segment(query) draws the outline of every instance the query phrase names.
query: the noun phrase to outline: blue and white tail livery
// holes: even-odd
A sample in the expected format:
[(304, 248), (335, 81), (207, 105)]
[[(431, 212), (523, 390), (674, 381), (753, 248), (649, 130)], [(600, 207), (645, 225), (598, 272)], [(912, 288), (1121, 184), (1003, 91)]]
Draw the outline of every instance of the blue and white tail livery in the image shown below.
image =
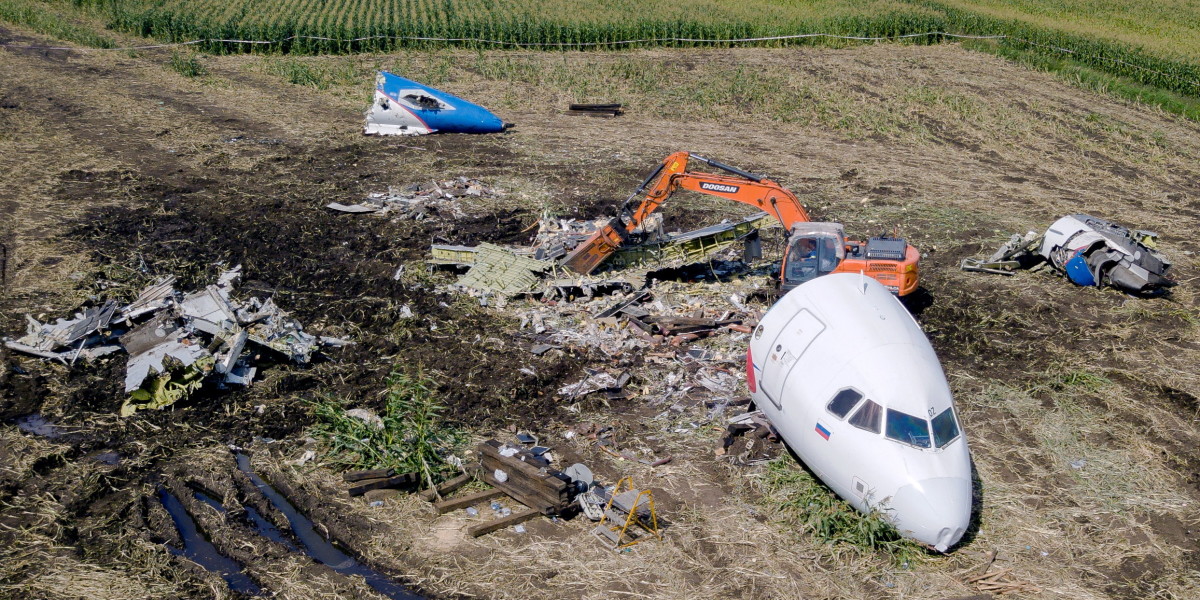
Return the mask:
[(510, 126), (488, 110), (450, 94), (384, 71), (377, 74), (374, 100), (366, 115), (365, 135), (423, 135), (438, 132), (465, 133), (490, 133), (501, 132)]

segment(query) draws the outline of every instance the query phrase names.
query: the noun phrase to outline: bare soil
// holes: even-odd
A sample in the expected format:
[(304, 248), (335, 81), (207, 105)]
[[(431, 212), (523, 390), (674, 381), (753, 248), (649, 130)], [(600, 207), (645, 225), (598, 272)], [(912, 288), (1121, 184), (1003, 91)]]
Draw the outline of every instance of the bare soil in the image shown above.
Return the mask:
[[(175, 491), (214, 543), (276, 597), (371, 597), (370, 588), (255, 535), (245, 522), (208, 510), (188, 490), (255, 507), (279, 526), (287, 524), (236, 470), (228, 444), (249, 448), (259, 471), (354, 556), (432, 597), (940, 598), (977, 592), (960, 580), (992, 551), (1045, 598), (1188, 598), (1200, 594), (1200, 377), (1200, 331), (1194, 234), (1200, 223), (1200, 126), (1078, 89), (1043, 74), (949, 45), (775, 50), (652, 50), (610, 54), (487, 53), (486, 58), (587, 74), (590, 65), (624, 61), (691, 65), (613, 120), (567, 116), (566, 101), (597, 101), (566, 88), (487, 78), (470, 51), (404, 55), (419, 75), (433, 63), (450, 65), (443, 87), (501, 112), (517, 129), (504, 135), (367, 138), (358, 133), (371, 79), (323, 91), (292, 85), (260, 68), (270, 57), (207, 57), (208, 76), (188, 80), (165, 67), (170, 54), (0, 49), (0, 237), (8, 256), (0, 305), (0, 334), (20, 335), (26, 313), (46, 321), (103, 295), (128, 298), (155, 275), (176, 274), (185, 288), (208, 283), (221, 265), (243, 264), (246, 291), (272, 296), (314, 332), (356, 341), (309, 366), (271, 365), (250, 389), (200, 395), (169, 410), (118, 419), (125, 359), (116, 356), (70, 369), (0, 349), (0, 542), (8, 549), (0, 574), (0, 595), (17, 598), (233, 597), (220, 579), (164, 549), (178, 535), (153, 492), (159, 484)], [(842, 221), (855, 236), (898, 230), (924, 251), (921, 298), (911, 303), (946, 367), (979, 477), (978, 527), (957, 551), (903, 565), (847, 546), (824, 544), (780, 519), (759, 468), (734, 467), (713, 458), (723, 427), (702, 422), (706, 396), (698, 391), (666, 419), (638, 393), (625, 400), (565, 402), (555, 392), (594, 366), (634, 366), (641, 389), (653, 390), (668, 373), (697, 370), (678, 357), (611, 356), (581, 347), (532, 356), (533, 337), (511, 314), (438, 289), (451, 276), (425, 270), (428, 244), (522, 243), (543, 213), (590, 218), (610, 213), (660, 157), (682, 148), (768, 175), (805, 197), (815, 218)], [(527, 532), (467, 538), (465, 514), (434, 517), (413, 497), (390, 498), (382, 508), (346, 496), (336, 470), (288, 463), (314, 445), (305, 440), (312, 400), (329, 394), (379, 408), (385, 378), (395, 368), (431, 376), (452, 420), (482, 438), (531, 429), (585, 462), (608, 482), (628, 473), (653, 488), (669, 527), (665, 538), (616, 555), (588, 537), (586, 520), (529, 522)], [(991, 276), (958, 271), (959, 260), (988, 254), (1012, 233), (1041, 228), (1071, 212), (1086, 212), (1159, 233), (1180, 285), (1164, 298), (1135, 298), (1110, 290), (1079, 289), (1048, 273)], [(340, 214), (322, 208), (395, 185), (459, 176), (494, 182), (508, 194), (462, 219), (391, 220)], [(738, 68), (768, 73), (817, 108), (781, 119), (753, 97), (732, 96), (711, 106), (662, 107), (689, 77), (723, 76)], [(585, 420), (616, 425), (623, 445), (674, 458), (656, 469), (619, 460), (561, 433)], [(706, 198), (681, 198), (664, 209), (669, 227), (690, 228), (745, 213)], [(17, 430), (15, 418), (41, 412), (63, 428), (64, 436), (47, 440)], [(0, 30), (0, 41), (44, 41), (11, 28)], [(391, 57), (320, 58), (358, 65)], [(693, 294), (723, 301), (698, 285)], [(114, 451), (116, 465), (96, 458)]]

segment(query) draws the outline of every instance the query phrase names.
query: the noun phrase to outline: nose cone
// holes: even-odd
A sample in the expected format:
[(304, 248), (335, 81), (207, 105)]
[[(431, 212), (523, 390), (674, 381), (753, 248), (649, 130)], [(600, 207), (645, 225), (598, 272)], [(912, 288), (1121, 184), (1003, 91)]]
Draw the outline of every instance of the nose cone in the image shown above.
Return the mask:
[(932, 546), (940, 552), (945, 552), (960, 540), (968, 525), (972, 507), (972, 488), (970, 479), (948, 477), (921, 480), (901, 488), (893, 497), (889, 505), (896, 525), (901, 533)]

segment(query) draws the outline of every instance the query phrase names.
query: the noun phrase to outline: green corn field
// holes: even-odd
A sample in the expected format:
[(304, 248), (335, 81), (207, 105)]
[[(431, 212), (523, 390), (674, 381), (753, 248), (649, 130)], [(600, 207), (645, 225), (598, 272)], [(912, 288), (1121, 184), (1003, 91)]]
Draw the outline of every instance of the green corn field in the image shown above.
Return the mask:
[[(650, 46), (731, 46), (729, 40), (817, 33), (864, 37), (891, 37), (932, 32), (1009, 36), (999, 43), (1017, 50), (1076, 61), (1097, 70), (1194, 97), (1200, 97), (1200, 9), (1194, 0), (789, 0), (619, 0), (585, 2), (558, 0), (0, 0), (0, 14), (23, 15), (22, 5), (72, 5), (102, 18), (111, 29), (167, 41), (207, 40), (200, 48), (212, 53), (251, 52), (310, 54), (387, 51), (402, 48), (444, 47), (491, 48), (517, 47), (614, 49)], [(764, 46), (801, 44), (846, 45), (860, 42), (824, 37), (755, 42)], [(936, 43), (946, 39), (938, 34), (909, 38), (909, 43)], [(236, 40), (274, 42), (270, 44), (249, 44)]]

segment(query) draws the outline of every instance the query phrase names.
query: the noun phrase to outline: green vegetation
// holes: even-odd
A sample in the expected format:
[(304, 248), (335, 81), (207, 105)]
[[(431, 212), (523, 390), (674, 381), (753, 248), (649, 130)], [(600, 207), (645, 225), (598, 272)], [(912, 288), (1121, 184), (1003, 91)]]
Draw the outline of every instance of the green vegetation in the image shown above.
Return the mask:
[(820, 483), (794, 461), (786, 456), (769, 463), (761, 479), (765, 490), (765, 501), (776, 510), (781, 518), (797, 531), (806, 532), (825, 542), (849, 544), (860, 549), (888, 554), (897, 564), (908, 563), (923, 554), (921, 546), (905, 538), (879, 513), (863, 515)]
[[(941, 23), (938, 12), (900, 0), (751, 0), (739, 3), (699, 0), (677, 3), (660, 0), (622, 0), (600, 3), (580, 3), (561, 0), (496, 2), (492, 0), (369, 0), (360, 2), (291, 0), (74, 0), (76, 4), (105, 8), (115, 29), (168, 40), (207, 38), (281, 40), (293, 35), (332, 38), (288, 40), (273, 49), (301, 53), (382, 50), (405, 46), (429, 46), (429, 41), (392, 39), (350, 40), (373, 36), (473, 38), (511, 44), (607, 44), (617, 41), (668, 38), (719, 40), (813, 32), (887, 36), (936, 30)], [(454, 45), (496, 47), (464, 39)]]
[(373, 77), (374, 72), (360, 72), (349, 64), (317, 64), (293, 58), (270, 60), (266, 65), (265, 70), (270, 73), (282, 77), (291, 84), (307, 86), (323, 90), (338, 85), (351, 85), (360, 83), (366, 78)]
[(1200, 94), (1192, 96), (1142, 83), (1128, 77), (1123, 77), (1061, 57), (1051, 56), (1016, 47), (1012, 44), (1005, 44), (987, 40), (964, 42), (965, 47), (998, 55), (1032, 68), (1057, 74), (1065, 80), (1080, 87), (1161, 108), (1166, 111), (1200, 121)]
[[(1143, 102), (1194, 118), (1200, 108), (1191, 100), (1200, 96), (1200, 8), (1191, 0), (1128, 3), (1117, 0), (748, 0), (742, 2), (634, 0), (582, 4), (565, 0), (441, 0), (321, 0), (0, 0), (0, 19), (29, 26), (37, 31), (90, 46), (112, 47), (112, 40), (81, 23), (92, 19), (114, 30), (170, 41), (206, 40), (205, 51), (316, 54), (453, 46), (491, 48), (530, 44), (548, 48), (577, 47), (608, 49), (655, 45), (679, 46), (728, 44), (725, 40), (820, 33), (845, 36), (890, 37), (914, 34), (909, 43), (938, 43), (946, 38), (928, 32), (1008, 36), (1004, 39), (974, 46), (1059, 74), (1083, 86)], [(841, 46), (860, 42), (826, 37), (811, 37), (787, 40), (762, 40), (759, 45), (815, 44)], [(304, 72), (304, 65), (286, 65), (294, 82), (320, 87), (321, 76)], [(250, 44), (217, 40), (267, 40), (273, 44)]]
[(1196, 12), (1200, 7), (1192, 0), (1120, 1), (1116, 0), (943, 0), (940, 4), (999, 20), (1014, 21), (1045, 30), (1056, 30), (1088, 38), (1106, 38), (1166, 56), (1179, 55), (1195, 60), (1200, 58), (1200, 21)]
[(116, 46), (114, 39), (96, 32), (97, 27), (84, 22), (86, 18), (102, 11), (90, 10), (78, 11), (62, 2), (47, 2), (32, 0), (0, 0), (0, 20), (24, 26), (36, 32), (62, 40), (96, 48), (111, 48)]
[(314, 403), (314, 412), (318, 420), (312, 432), (327, 443), (326, 461), (351, 469), (369, 469), (392, 468), (398, 473), (419, 473), (424, 482), (437, 482), (447, 473), (457, 470), (444, 459), (455, 452), (466, 440), (464, 433), (444, 423), (441, 416), (443, 408), (437, 404), (427, 381), (396, 372), (389, 378), (384, 409), (380, 421), (372, 423), (346, 414), (346, 409), (342, 402), (329, 398)]
[(206, 74), (207, 70), (195, 55), (185, 54), (177, 52), (172, 54), (170, 61), (170, 67), (180, 74), (186, 77), (198, 77)]

